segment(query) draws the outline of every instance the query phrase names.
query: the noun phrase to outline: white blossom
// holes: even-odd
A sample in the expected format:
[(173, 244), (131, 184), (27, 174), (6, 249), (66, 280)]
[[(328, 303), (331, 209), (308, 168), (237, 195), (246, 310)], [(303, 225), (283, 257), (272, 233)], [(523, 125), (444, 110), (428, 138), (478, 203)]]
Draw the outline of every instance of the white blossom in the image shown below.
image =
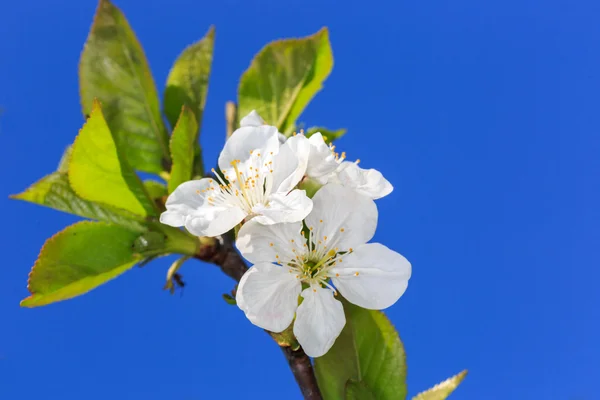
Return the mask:
[[(394, 187), (386, 180), (380, 172), (374, 169), (363, 169), (358, 166), (359, 160), (352, 162), (346, 161), (346, 152), (339, 153), (335, 152), (336, 147), (332, 143), (328, 145), (321, 133), (317, 132), (306, 138), (303, 134), (295, 135), (288, 139), (289, 144), (300, 159), (308, 159), (305, 176), (314, 180), (321, 184), (332, 183), (339, 183), (373, 199), (379, 199), (391, 193)], [(307, 142), (310, 146), (299, 146)], [(308, 150), (308, 155), (301, 152)]]
[[(341, 302), (335, 299), (336, 289), (349, 301), (359, 306), (370, 309), (384, 309), (395, 303), (406, 290), (411, 273), (411, 265), (403, 256), (378, 243), (366, 244), (374, 235), (378, 216), (377, 209), (372, 199), (337, 184), (326, 184), (313, 197), (313, 211), (304, 219), (308, 230), (304, 233), (302, 222), (287, 223), (265, 226), (253, 220), (243, 225), (238, 234), (237, 246), (244, 257), (254, 264), (241, 279), (236, 296), (237, 303), (252, 323), (262, 328), (275, 332), (280, 332), (287, 328), (295, 318), (293, 332), (307, 354), (313, 357), (320, 357), (329, 350), (345, 324), (345, 318)], [(298, 307), (299, 295), (304, 299)]]
[[(288, 143), (280, 144), (279, 133), (275, 127), (261, 124), (262, 120), (254, 110), (242, 120), (242, 126), (233, 133), (226, 143), (218, 159), (218, 164), (224, 179), (213, 169), (216, 180), (211, 178), (189, 181), (180, 185), (171, 193), (166, 202), (166, 211), (161, 214), (160, 221), (165, 224), (176, 227), (185, 226), (188, 231), (197, 236), (218, 236), (230, 230), (244, 220), (252, 219), (261, 224), (270, 224), (301, 221), (312, 210), (312, 202), (306, 195), (305, 191), (294, 189), (303, 176), (306, 168), (306, 160), (298, 157)], [(308, 144), (301, 143), (296, 146), (300, 154), (307, 154)]]

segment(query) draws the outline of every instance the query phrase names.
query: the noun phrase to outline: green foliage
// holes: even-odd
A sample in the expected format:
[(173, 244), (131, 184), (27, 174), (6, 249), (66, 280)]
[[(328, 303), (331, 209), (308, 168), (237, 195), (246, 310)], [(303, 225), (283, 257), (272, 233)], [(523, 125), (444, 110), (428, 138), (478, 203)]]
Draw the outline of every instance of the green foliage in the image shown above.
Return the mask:
[(295, 122), (309, 102), (322, 87), (324, 81), (330, 73), (333, 67), (333, 57), (327, 28), (323, 28), (314, 35), (299, 39), (288, 39), (276, 41), (267, 45), (259, 52), (241, 78), (238, 92), (239, 116), (243, 117), (254, 109), (264, 118), (267, 123), (277, 126), (280, 131), (288, 134), (292, 132)]
[(176, 125), (183, 105), (189, 107), (199, 125), (201, 124), (206, 99), (213, 54), (215, 31), (214, 27), (211, 27), (203, 38), (185, 49), (178, 57), (170, 71), (164, 96), (164, 110), (167, 118), (173, 127)]
[(70, 186), (68, 180), (66, 173), (56, 172), (43, 178), (34, 184), (22, 193), (10, 196), (12, 198), (39, 204), (45, 206), (87, 218), (98, 220), (106, 221), (126, 227), (134, 231), (140, 232), (146, 230), (142, 220), (139, 216), (125, 210), (84, 200), (76, 194)]
[(154, 180), (144, 180), (143, 184), (148, 195), (151, 199), (156, 200), (161, 198), (167, 195), (167, 187), (163, 184)]
[(143, 50), (122, 12), (108, 0), (100, 0), (90, 32), (81, 57), (79, 70), (81, 102), (84, 114), (89, 115), (93, 107), (94, 99), (98, 98), (103, 105), (107, 121), (117, 140), (116, 140), (132, 167), (139, 170), (156, 173), (163, 171), (163, 161), (169, 162), (168, 135), (162, 119), (157, 91)]
[(379, 400), (395, 399), (404, 399), (406, 395), (406, 373), (405, 354), (402, 342), (393, 326), (381, 311), (365, 310), (344, 300), (344, 306), (347, 322), (342, 332), (329, 352), (323, 356), (315, 359), (315, 369), (320, 388), (325, 400), (335, 400), (344, 398), (347, 381), (353, 380), (361, 383), (372, 391), (373, 397)]
[(328, 142), (332, 142), (342, 137), (347, 131), (346, 129), (330, 130), (326, 128), (318, 127), (311, 127), (306, 130), (305, 135), (308, 137), (315, 133), (320, 132), (324, 138)]
[(156, 215), (157, 211), (152, 201), (148, 198), (143, 185), (138, 177), (128, 164), (123, 154), (116, 144), (113, 136), (104, 119), (99, 103), (95, 102), (88, 119), (77, 137), (73, 146), (68, 168), (69, 182), (76, 193), (81, 197), (87, 200), (110, 205), (140, 215)]
[(349, 380), (346, 385), (345, 391), (345, 395), (344, 400), (376, 400), (375, 396), (374, 396), (372, 391), (368, 388), (364, 382), (358, 382), (353, 380)]
[(114, 278), (134, 266), (141, 258), (140, 254), (135, 254), (133, 250), (133, 243), (140, 234), (119, 226), (101, 222), (82, 221), (63, 230), (48, 240), (44, 245), (29, 277), (28, 289), (32, 295), (22, 301), (21, 305), (27, 307), (36, 307), (68, 299), (83, 294), (96, 287)]
[(172, 135), (170, 143), (170, 148), (173, 162), (170, 177), (168, 184), (168, 192), (171, 193), (181, 184), (192, 179), (194, 170), (194, 166), (195, 144), (197, 143), (198, 129), (198, 125), (192, 111), (186, 106), (182, 106), (181, 113)]
[(445, 400), (458, 386), (467, 375), (467, 370), (463, 370), (463, 371), (456, 375), (436, 385), (432, 388), (413, 397), (413, 400)]

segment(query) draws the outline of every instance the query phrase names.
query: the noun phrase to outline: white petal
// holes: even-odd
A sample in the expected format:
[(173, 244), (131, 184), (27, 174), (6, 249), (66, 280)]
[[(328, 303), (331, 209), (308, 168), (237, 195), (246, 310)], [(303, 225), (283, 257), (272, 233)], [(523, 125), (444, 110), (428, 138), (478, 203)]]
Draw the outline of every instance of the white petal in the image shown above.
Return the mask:
[(248, 215), (241, 208), (233, 206), (216, 206), (208, 205), (199, 209), (193, 214), (186, 219), (185, 226), (188, 231), (194, 235), (199, 236), (204, 236), (213, 237), (221, 235), (229, 231), (241, 222)]
[(401, 255), (378, 243), (371, 243), (359, 247), (343, 258), (341, 263), (337, 263), (335, 267), (330, 270), (333, 282), (336, 287), (347, 300), (359, 306), (369, 309), (384, 309), (395, 303), (406, 290), (411, 273), (411, 264)]
[(377, 223), (378, 215), (377, 208), (373, 200), (350, 189), (337, 184), (330, 183), (319, 189), (313, 198), (313, 209), (306, 219), (306, 223), (309, 228), (313, 228), (313, 234), (319, 241), (327, 237), (327, 244), (329, 248), (338, 247), (341, 252), (356, 247), (369, 241), (374, 235)]
[(268, 225), (264, 225), (253, 219), (244, 224), (238, 233), (236, 244), (237, 248), (246, 259), (252, 263), (267, 262), (286, 262), (296, 257), (296, 254), (303, 254), (304, 250), (303, 246), (306, 242), (305, 238), (300, 234), (303, 226), (301, 222), (287, 223)]
[(273, 192), (280, 192), (287, 193), (297, 185), (303, 177), (306, 171), (310, 150), (310, 145), (307, 139), (302, 135), (297, 135), (288, 139), (284, 144), (280, 146), (279, 152), (274, 160), (273, 169)]
[(175, 227), (182, 227), (185, 223), (185, 215), (177, 211), (168, 211), (168, 210), (161, 213), (160, 218), (160, 222), (167, 225)]
[(284, 144), (286, 142), (287, 138), (286, 136), (280, 133), (279, 132), (278, 136), (280, 144)]
[(177, 227), (184, 226), (193, 234), (199, 236), (217, 236), (230, 230), (236, 225), (242, 221), (247, 214), (238, 207), (223, 203), (215, 205), (208, 204), (208, 196), (205, 195), (205, 191), (210, 187), (218, 187), (218, 183), (212, 179), (208, 178), (185, 182), (177, 187), (168, 197), (165, 205), (167, 210), (161, 214), (160, 219), (161, 223)]
[(219, 157), (218, 163), (219, 167), (222, 171), (230, 171), (232, 161), (237, 160), (244, 165), (252, 156), (252, 152), (262, 153), (263, 157), (267, 157), (270, 153), (277, 154), (279, 147), (278, 133), (276, 127), (265, 125), (256, 127), (252, 126), (242, 127), (236, 130), (227, 141)]
[(301, 221), (311, 212), (313, 205), (312, 200), (306, 196), (306, 191), (295, 189), (288, 194), (280, 193), (275, 193), (270, 195), (268, 199), (268, 206), (260, 209), (256, 208), (252, 210), (260, 215), (253, 218), (262, 224), (268, 225), (272, 224), (288, 222), (296, 222)]
[(246, 272), (240, 281), (236, 295), (236, 301), (239, 308), (243, 310), (249, 320), (255, 325), (273, 332), (280, 332), (286, 329), (292, 321), (297, 307), (301, 288), (301, 282), (285, 268), (269, 263), (261, 263), (255, 265)]
[(267, 124), (265, 122), (255, 110), (252, 110), (251, 112), (240, 121), (240, 126), (242, 127), (249, 126), (253, 126), (255, 127)]
[(338, 168), (339, 164), (336, 160), (333, 152), (323, 139), (322, 134), (317, 132), (312, 135), (308, 140), (311, 146), (307, 169), (307, 174), (308, 176), (317, 180), (322, 184), (327, 183), (327, 177)]
[(303, 301), (297, 309), (296, 318), (293, 329), (294, 334), (307, 355), (311, 357), (319, 357), (325, 354), (330, 349), (341, 332), (346, 322), (342, 303), (335, 299), (332, 291), (328, 289), (324, 289), (317, 285), (313, 285), (301, 292)]
[(352, 162), (343, 162), (337, 172), (337, 178), (340, 183), (346, 187), (350, 187), (362, 194), (374, 199), (382, 198), (392, 192), (393, 188), (390, 182), (386, 180), (380, 172), (374, 169), (363, 169), (354, 163)]

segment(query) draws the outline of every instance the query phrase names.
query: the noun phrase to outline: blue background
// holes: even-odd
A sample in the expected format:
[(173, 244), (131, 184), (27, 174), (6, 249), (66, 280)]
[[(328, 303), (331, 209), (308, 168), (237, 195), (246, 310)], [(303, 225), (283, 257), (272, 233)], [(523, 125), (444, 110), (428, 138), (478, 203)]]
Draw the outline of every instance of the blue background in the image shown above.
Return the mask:
[[(311, 34), (325, 24), (330, 27), (336, 65), (324, 88), (301, 117), (307, 124), (349, 128), (338, 146), (367, 167), (378, 167), (395, 186), (393, 194), (379, 201), (380, 222), (375, 239), (404, 254), (414, 265), (408, 292), (387, 313), (400, 332), (407, 349), (411, 395), (467, 367), (471, 372), (453, 399), (598, 399), (600, 370), (599, 321), (600, 207), (600, 3), (596, 1), (471, 0), (370, 2), (321, 0), (287, 1), (122, 1), (116, 3), (123, 9), (144, 46), (161, 93), (172, 61), (185, 46), (201, 37), (212, 23), (217, 27), (216, 49), (202, 136), (206, 160), (216, 159), (224, 136), (223, 102), (235, 99), (238, 78), (259, 48), (273, 39)], [(0, 399), (179, 399), (248, 398), (297, 399), (301, 397), (280, 351), (266, 334), (249, 323), (240, 311), (220, 299), (234, 284), (215, 267), (191, 262), (182, 270), (188, 285), (182, 297), (161, 291), (169, 259), (130, 272), (81, 298), (37, 309), (19, 309), (18, 302), (27, 295), (26, 276), (45, 239), (79, 218), (8, 198), (54, 169), (64, 148), (72, 142), (83, 121), (78, 100), (77, 62), (97, 4), (92, 1), (4, 1), (0, 7), (0, 123), (2, 187), (0, 197), (3, 224), (0, 296)]]

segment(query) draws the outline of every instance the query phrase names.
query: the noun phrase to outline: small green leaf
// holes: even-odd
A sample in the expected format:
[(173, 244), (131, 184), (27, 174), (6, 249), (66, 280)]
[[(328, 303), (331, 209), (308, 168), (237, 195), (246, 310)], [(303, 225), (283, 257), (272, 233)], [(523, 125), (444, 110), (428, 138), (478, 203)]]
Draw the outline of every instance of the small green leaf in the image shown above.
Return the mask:
[(118, 145), (122, 148), (131, 166), (136, 169), (157, 174), (163, 170), (163, 160), (169, 161), (168, 135), (162, 119), (157, 91), (144, 53), (140, 44), (122, 12), (108, 0), (100, 0), (92, 26), (80, 60), (79, 73), (81, 100), (84, 114), (89, 115), (93, 107), (94, 99), (98, 98), (102, 102), (106, 115), (106, 119), (117, 140)]
[(198, 124), (201, 124), (206, 99), (213, 54), (215, 31), (214, 27), (210, 27), (206, 35), (200, 40), (186, 48), (179, 56), (172, 67), (168, 76), (164, 98), (164, 110), (167, 118), (173, 127), (176, 125), (183, 106), (187, 106), (191, 109)]
[(465, 377), (468, 371), (464, 370), (456, 375), (436, 385), (432, 388), (413, 397), (413, 400), (444, 400), (455, 390)]
[(46, 241), (34, 266), (29, 276), (28, 289), (32, 295), (21, 302), (22, 307), (36, 307), (72, 298), (83, 294), (123, 273), (132, 267), (140, 260), (141, 256), (134, 254), (132, 247), (135, 240), (140, 234), (119, 226), (101, 222), (82, 221), (73, 225), (58, 233)]
[(321, 391), (325, 400), (343, 399), (347, 381), (351, 379), (362, 382), (370, 388), (374, 398), (379, 400), (402, 399), (406, 398), (406, 369), (404, 349), (397, 332), (384, 314), (380, 311), (362, 309), (344, 300), (344, 306), (347, 322), (342, 332), (329, 352), (323, 356), (315, 359), (315, 371)]
[(299, 39), (288, 39), (276, 41), (267, 45), (259, 52), (241, 78), (238, 94), (239, 111), (238, 115), (241, 119), (254, 109), (264, 118), (266, 122), (277, 127), (282, 132), (291, 134), (295, 122), (309, 102), (322, 87), (323, 83), (333, 68), (333, 57), (327, 28), (323, 28), (314, 35)]
[(167, 189), (165, 185), (161, 183), (154, 180), (145, 180), (143, 183), (146, 191), (151, 199), (155, 200), (167, 195)]
[(314, 133), (320, 132), (324, 138), (328, 142), (332, 142), (342, 137), (347, 131), (346, 129), (330, 130), (326, 128), (318, 127), (311, 127), (305, 132), (306, 137), (310, 137)]
[(225, 293), (221, 295), (223, 296), (222, 297), (227, 304), (231, 305), (235, 305), (237, 304), (236, 300), (232, 295)]
[(376, 400), (376, 398), (371, 390), (367, 386), (364, 382), (360, 382), (352, 380), (348, 380), (345, 390), (345, 400)]
[(168, 193), (173, 192), (179, 185), (192, 179), (194, 166), (193, 168), (195, 148), (197, 142), (198, 128), (193, 112), (186, 106), (182, 106), (181, 113), (172, 135), (170, 143), (171, 154), (173, 162), (168, 185)]
[(143, 185), (138, 177), (128, 164), (124, 156), (115, 144), (114, 138), (105, 121), (99, 103), (96, 102), (87, 121), (79, 133), (73, 146), (68, 169), (69, 182), (74, 191), (81, 197), (87, 200), (105, 204), (130, 211), (139, 215), (158, 215), (155, 206), (148, 197)]
[(134, 231), (142, 232), (147, 229), (144, 224), (142, 218), (132, 213), (125, 210), (84, 200), (75, 193), (70, 186), (68, 180), (66, 173), (55, 172), (43, 178), (34, 184), (22, 193), (10, 196), (12, 198), (42, 205), (61, 211), (92, 219), (110, 222), (126, 227)]

